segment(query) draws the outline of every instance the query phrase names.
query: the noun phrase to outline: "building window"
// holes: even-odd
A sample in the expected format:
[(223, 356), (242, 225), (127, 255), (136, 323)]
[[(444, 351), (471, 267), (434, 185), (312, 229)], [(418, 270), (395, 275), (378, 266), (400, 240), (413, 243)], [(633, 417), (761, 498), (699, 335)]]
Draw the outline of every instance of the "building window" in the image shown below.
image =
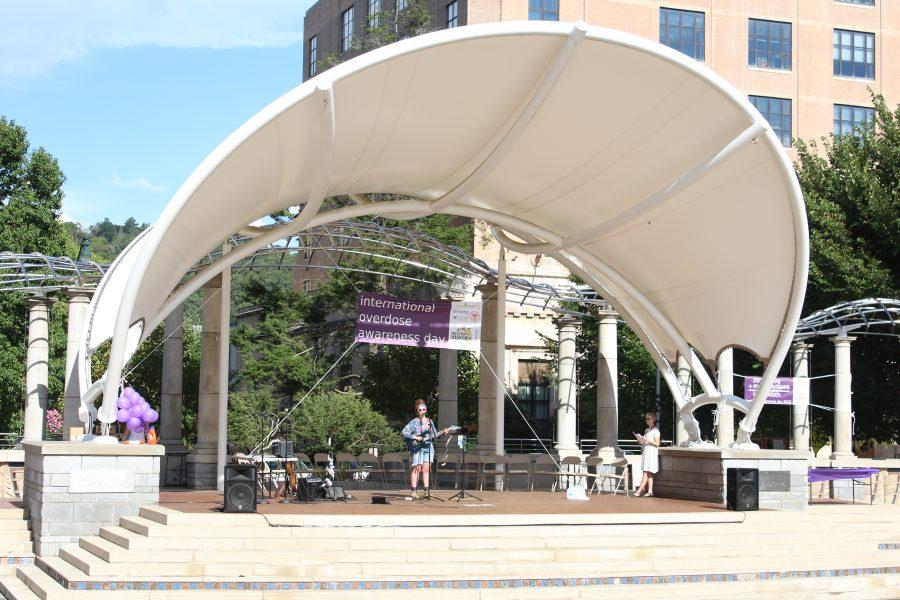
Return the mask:
[(875, 113), (874, 108), (848, 105), (843, 105), (835, 104), (833, 120), (834, 135), (838, 135), (857, 134), (859, 126), (874, 122)]
[(524, 415), (539, 422), (550, 420), (550, 404), (549, 365), (545, 362), (529, 360), (519, 360), (519, 372), (516, 402)]
[(833, 35), (833, 73), (840, 76), (869, 79), (874, 79), (874, 68), (875, 62), (874, 57), (875, 45), (874, 34), (847, 30), (835, 29)]
[(558, 0), (529, 0), (529, 20), (550, 21), (559, 21), (559, 7)]
[(701, 12), (662, 8), (660, 8), (660, 43), (679, 51), (699, 61), (703, 61), (705, 57), (705, 14)]
[(309, 77), (314, 77), (317, 73), (317, 36), (312, 36), (309, 41), (308, 60), (308, 69)]
[(341, 36), (341, 52), (347, 52), (351, 47), (353, 32), (354, 7), (352, 6), (342, 13), (341, 19), (342, 23)]
[(790, 23), (753, 19), (749, 19), (749, 26), (748, 46), (749, 54), (749, 65), (763, 68), (791, 70), (792, 37), (792, 27)]
[(368, 21), (369, 27), (377, 27), (379, 23), (378, 22), (378, 13), (381, 11), (380, 0), (368, 0), (367, 5), (367, 11)]
[(407, 0), (397, 0), (397, 11), (398, 13), (406, 8), (408, 3)]
[(303, 280), (303, 291), (308, 294), (311, 290), (311, 284), (310, 280)]
[(446, 7), (446, 28), (454, 28), (458, 26), (458, 2), (459, 1), (455, 0), (449, 3)]
[(776, 135), (780, 140), (783, 146), (787, 147), (791, 147), (792, 131), (792, 101), (787, 99), (759, 96), (749, 96), (751, 102), (770, 124)]
[(844, 3), (862, 5), (871, 6), (875, 6), (875, 0), (836, 0), (837, 2)]

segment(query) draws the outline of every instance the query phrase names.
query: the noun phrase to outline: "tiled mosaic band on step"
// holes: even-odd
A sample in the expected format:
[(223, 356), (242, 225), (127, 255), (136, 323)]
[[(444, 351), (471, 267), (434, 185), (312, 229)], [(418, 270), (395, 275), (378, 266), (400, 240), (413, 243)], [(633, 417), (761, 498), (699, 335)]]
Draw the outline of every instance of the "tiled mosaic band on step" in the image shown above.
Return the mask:
[(487, 579), (418, 580), (300, 581), (263, 582), (233, 581), (202, 582), (198, 581), (128, 581), (106, 582), (69, 580), (38, 557), (36, 565), (66, 589), (82, 591), (165, 590), (212, 591), (230, 590), (307, 591), (313, 590), (336, 591), (411, 589), (486, 589), (509, 588), (546, 588), (621, 585), (648, 585), (661, 584), (735, 582), (807, 578), (827, 578), (900, 573), (900, 566), (882, 567), (863, 567), (843, 569), (768, 571), (752, 573), (725, 573), (705, 574), (571, 578), (509, 578)]

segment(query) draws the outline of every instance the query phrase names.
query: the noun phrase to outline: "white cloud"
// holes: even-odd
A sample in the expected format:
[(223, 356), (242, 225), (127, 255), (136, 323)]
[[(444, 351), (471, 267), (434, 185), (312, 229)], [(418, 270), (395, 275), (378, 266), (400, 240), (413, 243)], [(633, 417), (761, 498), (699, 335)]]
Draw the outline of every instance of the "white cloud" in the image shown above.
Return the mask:
[(146, 177), (142, 176), (122, 180), (117, 171), (113, 171), (111, 179), (108, 182), (111, 186), (124, 189), (141, 189), (156, 193), (161, 193), (167, 190), (165, 186), (151, 183)]
[(314, 0), (15, 0), (3, 2), (0, 8), (0, 22), (4, 23), (0, 37), (0, 76), (20, 78), (45, 74), (60, 64), (81, 59), (98, 50), (148, 46), (221, 49), (245, 47), (284, 47), (300, 41), (302, 36), (303, 16)]

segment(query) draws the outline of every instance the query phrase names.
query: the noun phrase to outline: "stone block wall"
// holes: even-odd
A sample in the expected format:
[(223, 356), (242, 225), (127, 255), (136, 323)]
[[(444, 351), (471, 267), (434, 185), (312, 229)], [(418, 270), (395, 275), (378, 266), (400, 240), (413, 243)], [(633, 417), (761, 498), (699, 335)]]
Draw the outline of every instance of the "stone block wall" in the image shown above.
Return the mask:
[(660, 471), (654, 479), (654, 494), (663, 497), (725, 504), (727, 486), (726, 475), (728, 468), (755, 468), (760, 470), (759, 508), (764, 509), (791, 510), (807, 510), (809, 497), (807, 475), (809, 454), (801, 451), (785, 450), (738, 450), (726, 449), (662, 448), (660, 452)]
[(56, 556), (61, 547), (77, 545), (79, 537), (98, 534), (101, 526), (118, 524), (119, 517), (138, 514), (140, 506), (158, 503), (160, 456), (165, 452), (162, 446), (134, 445), (104, 445), (74, 442), (25, 442), (25, 473), (24, 502), (30, 513), (34, 538), (34, 553), (41, 556)]

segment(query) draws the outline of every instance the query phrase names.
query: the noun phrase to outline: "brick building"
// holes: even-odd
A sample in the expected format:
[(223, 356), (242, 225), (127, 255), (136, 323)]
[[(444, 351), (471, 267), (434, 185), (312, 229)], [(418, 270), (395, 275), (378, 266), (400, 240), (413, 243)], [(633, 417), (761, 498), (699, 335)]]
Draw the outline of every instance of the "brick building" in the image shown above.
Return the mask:
[[(868, 89), (883, 94), (890, 104), (900, 103), (900, 2), (888, 0), (427, 0), (434, 29), (499, 21), (535, 19), (571, 21), (583, 20), (590, 24), (622, 30), (661, 42), (704, 62), (749, 97), (789, 147), (791, 138), (815, 139), (835, 131), (847, 131), (872, 113)], [(382, 10), (395, 11), (397, 0), (319, 0), (306, 14), (304, 26), (304, 79), (310, 77), (310, 66), (327, 54), (341, 53), (341, 43), (363, 31), (368, 14)]]

